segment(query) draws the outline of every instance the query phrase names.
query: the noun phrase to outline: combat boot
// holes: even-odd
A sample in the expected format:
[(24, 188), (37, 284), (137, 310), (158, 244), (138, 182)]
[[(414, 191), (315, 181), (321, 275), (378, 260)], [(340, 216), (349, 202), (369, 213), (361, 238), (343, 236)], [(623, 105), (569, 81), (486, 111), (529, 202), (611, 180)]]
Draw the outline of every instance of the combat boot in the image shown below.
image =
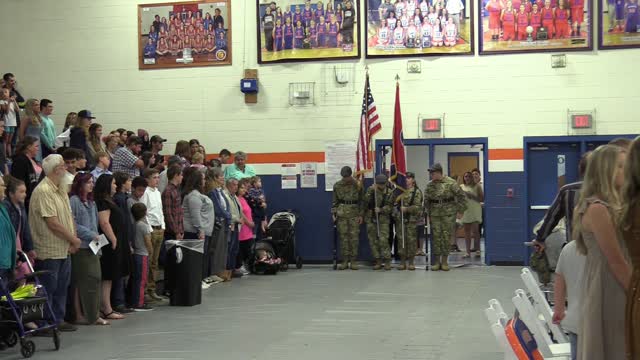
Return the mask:
[(350, 269), (353, 270), (358, 270), (359, 268), (359, 267), (356, 261), (350, 261)]
[(409, 260), (408, 270), (414, 271), (415, 270), (414, 259), (412, 256)]
[(442, 259), (442, 265), (441, 267), (442, 271), (449, 271), (450, 269), (449, 265), (448, 264), (448, 256), (443, 256)]
[(373, 265), (373, 270), (380, 270), (382, 268), (382, 264), (381, 266), (382, 261), (380, 259), (376, 259), (375, 262), (374, 267)]
[(440, 262), (440, 256), (436, 256), (435, 258), (435, 262), (436, 263), (432, 264), (431, 269), (433, 271), (439, 271), (441, 267)]
[(399, 270), (406, 270), (406, 261), (404, 257), (402, 257), (401, 260), (400, 265), (396, 268)]
[(385, 259), (384, 268), (385, 271), (391, 270), (392, 269), (391, 264), (391, 259)]
[(337, 269), (340, 270), (344, 270), (349, 268), (348, 264), (348, 260), (344, 260), (341, 264), (338, 265)]

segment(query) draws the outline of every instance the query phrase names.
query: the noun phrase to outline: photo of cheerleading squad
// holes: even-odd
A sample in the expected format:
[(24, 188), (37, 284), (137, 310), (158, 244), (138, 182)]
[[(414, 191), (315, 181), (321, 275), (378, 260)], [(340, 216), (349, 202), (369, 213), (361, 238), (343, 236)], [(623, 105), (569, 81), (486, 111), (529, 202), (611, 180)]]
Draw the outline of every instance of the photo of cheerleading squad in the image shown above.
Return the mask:
[(224, 2), (212, 4), (204, 2), (200, 4), (150, 6), (142, 5), (141, 34), (142, 49), (143, 65), (155, 65), (183, 63), (212, 62), (224, 62), (228, 57), (230, 43), (228, 37), (229, 24), (224, 24), (228, 16), (228, 9)]
[(633, 46), (640, 47), (640, 10), (638, 4), (639, 0), (600, 0), (599, 6), (600, 18), (600, 45), (605, 47), (609, 46), (613, 47), (622, 46)]
[(590, 8), (585, 0), (483, 0), (483, 6), (481, 30), (482, 38), (481, 51), (519, 51), (547, 49), (567, 49), (578, 48), (582, 49), (590, 47)]
[[(471, 28), (465, 18), (465, 3), (461, 0), (367, 0), (367, 56), (442, 53), (472, 53), (472, 44)], [(471, 15), (471, 10), (466, 12)]]
[(258, 3), (259, 39), (259, 61), (264, 62), (301, 59), (343, 58), (359, 56), (358, 38), (356, 1), (349, 0), (325, 1), (318, 1), (313, 3), (309, 0), (292, 0), (294, 1), (268, 2)]

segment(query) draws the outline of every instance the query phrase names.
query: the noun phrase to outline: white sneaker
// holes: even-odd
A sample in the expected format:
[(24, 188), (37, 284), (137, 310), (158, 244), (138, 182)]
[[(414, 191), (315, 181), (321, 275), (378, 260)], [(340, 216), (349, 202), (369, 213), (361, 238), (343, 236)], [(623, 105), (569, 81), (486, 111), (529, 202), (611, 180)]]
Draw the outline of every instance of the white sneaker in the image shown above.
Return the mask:
[(203, 281), (202, 282), (202, 289), (205, 290), (203, 289), (207, 289), (211, 286), (210, 285)]
[(211, 278), (213, 283), (219, 283), (224, 281), (225, 280), (221, 278), (216, 275), (212, 275)]
[(251, 273), (245, 268), (244, 264), (239, 270), (243, 275), (248, 275)]

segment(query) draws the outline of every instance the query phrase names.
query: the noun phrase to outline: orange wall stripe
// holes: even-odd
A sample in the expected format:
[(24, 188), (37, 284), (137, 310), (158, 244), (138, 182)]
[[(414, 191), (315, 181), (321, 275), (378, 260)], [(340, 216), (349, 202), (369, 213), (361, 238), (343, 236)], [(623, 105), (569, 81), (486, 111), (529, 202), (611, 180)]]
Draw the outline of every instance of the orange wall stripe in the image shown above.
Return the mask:
[(489, 154), (488, 156), (489, 160), (523, 160), (523, 149), (489, 149)]
[[(277, 152), (275, 153), (248, 153), (248, 164), (268, 164), (289, 163), (312, 162), (325, 162), (325, 152)], [(523, 160), (523, 149), (489, 149), (489, 160)], [(217, 154), (209, 154), (206, 159), (218, 158)]]

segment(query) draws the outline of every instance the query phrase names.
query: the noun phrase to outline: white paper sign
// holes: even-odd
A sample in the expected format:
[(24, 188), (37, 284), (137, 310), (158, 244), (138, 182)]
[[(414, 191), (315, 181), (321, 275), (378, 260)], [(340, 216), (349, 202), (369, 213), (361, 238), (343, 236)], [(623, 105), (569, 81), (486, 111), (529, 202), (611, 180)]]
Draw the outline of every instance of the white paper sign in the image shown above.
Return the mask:
[(298, 164), (292, 163), (288, 163), (290, 164), (282, 164), (281, 167), (281, 175), (285, 176), (286, 175), (297, 175), (298, 173)]
[(281, 177), (282, 189), (297, 189), (297, 175), (282, 175)]
[(106, 245), (110, 243), (109, 242), (104, 234), (103, 234), (99, 236), (97, 240), (94, 240), (90, 242), (89, 246), (95, 255), (97, 255), (100, 249)]
[(317, 188), (317, 163), (301, 163), (300, 165), (301, 171), (300, 169), (301, 179), (301, 188)]
[(350, 166), (355, 173), (356, 153), (356, 145), (355, 141), (343, 141), (341, 142), (334, 142), (326, 143), (325, 158), (325, 187), (326, 191), (332, 191), (335, 183), (341, 179), (340, 171), (343, 166)]

